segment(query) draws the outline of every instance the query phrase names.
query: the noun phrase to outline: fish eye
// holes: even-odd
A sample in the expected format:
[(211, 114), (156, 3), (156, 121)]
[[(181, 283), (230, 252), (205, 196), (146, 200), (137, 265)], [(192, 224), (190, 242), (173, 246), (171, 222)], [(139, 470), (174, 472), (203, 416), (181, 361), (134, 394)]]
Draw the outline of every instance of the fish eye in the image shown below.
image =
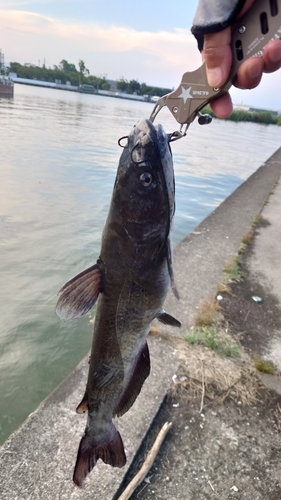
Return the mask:
[(140, 178), (139, 178), (141, 182), (144, 187), (149, 187), (151, 185), (153, 178), (151, 174), (152, 173), (147, 172), (143, 172), (140, 176)]

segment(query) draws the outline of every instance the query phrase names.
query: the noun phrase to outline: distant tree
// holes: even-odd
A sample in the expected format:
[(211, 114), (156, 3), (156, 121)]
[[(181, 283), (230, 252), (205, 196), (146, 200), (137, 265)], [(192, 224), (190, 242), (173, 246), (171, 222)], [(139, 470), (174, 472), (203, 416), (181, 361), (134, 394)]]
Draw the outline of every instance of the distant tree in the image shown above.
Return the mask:
[(127, 92), (127, 90), (129, 83), (127, 80), (122, 77), (120, 79), (116, 81), (116, 85), (119, 91), (120, 90), (122, 92)]
[(80, 78), (79, 77), (80, 83), (83, 83), (84, 79), (85, 76), (89, 76), (89, 70), (86, 68), (85, 63), (83, 60), (79, 60), (78, 64), (79, 68)]
[(106, 81), (105, 77), (98, 77), (91, 75), (90, 75), (84, 79), (89, 84), (93, 85), (96, 89), (109, 90), (110, 86), (110, 84)]
[(76, 72), (77, 74), (77, 70), (74, 64), (70, 63), (64, 59), (59, 63), (59, 69), (64, 72), (67, 73)]
[(105, 75), (100, 75), (99, 80), (99, 88), (101, 88), (103, 90), (108, 90), (110, 89), (110, 85), (106, 78), (107, 78), (107, 77), (106, 73)]
[(134, 80), (130, 80), (127, 90), (128, 93), (132, 94), (134, 93), (138, 94), (140, 91), (140, 87), (141, 89), (140, 83), (136, 80), (132, 79)]
[(11, 62), (10, 65), (10, 71), (13, 72), (18, 73), (19, 66), (20, 67), (21, 67), (20, 63), (15, 62)]
[(149, 94), (148, 93), (148, 92), (151, 87), (147, 86), (146, 83), (142, 83), (140, 86), (140, 94), (143, 95)]
[(109, 90), (110, 88), (110, 84), (106, 81), (102, 81), (101, 84), (101, 89), (104, 90)]

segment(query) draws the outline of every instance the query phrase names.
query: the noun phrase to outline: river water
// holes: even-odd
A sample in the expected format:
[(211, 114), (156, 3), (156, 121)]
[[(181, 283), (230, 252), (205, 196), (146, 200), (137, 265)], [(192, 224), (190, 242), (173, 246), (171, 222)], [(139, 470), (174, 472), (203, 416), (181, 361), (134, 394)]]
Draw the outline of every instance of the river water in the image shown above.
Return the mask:
[[(117, 140), (128, 133), (137, 121), (150, 115), (152, 104), (21, 85), (15, 85), (14, 99), (0, 99), (0, 173), (0, 253), (0, 445), (8, 436), (68, 374), (90, 349), (92, 330), (89, 316), (66, 323), (60, 321), (54, 313), (58, 290), (64, 282), (81, 270), (93, 264), (98, 256), (102, 229), (107, 212), (121, 149), (117, 146)], [(243, 123), (238, 124), (215, 120), (208, 126), (200, 126), (196, 123), (192, 124), (186, 138), (172, 144), (176, 182), (176, 211), (174, 227), (174, 243), (178, 243), (187, 234), (279, 148), (281, 143), (281, 128)], [(175, 130), (175, 123), (166, 109), (160, 115), (161, 122), (167, 132)]]

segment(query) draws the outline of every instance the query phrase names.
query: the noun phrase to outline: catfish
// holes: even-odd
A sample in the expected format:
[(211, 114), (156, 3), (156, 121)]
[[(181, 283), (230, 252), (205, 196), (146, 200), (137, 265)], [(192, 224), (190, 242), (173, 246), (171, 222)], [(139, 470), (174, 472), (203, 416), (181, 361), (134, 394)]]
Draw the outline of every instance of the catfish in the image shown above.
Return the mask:
[(96, 464), (98, 459), (114, 467), (123, 467), (127, 461), (121, 436), (112, 421), (113, 417), (119, 417), (128, 411), (135, 401), (150, 371), (150, 361), (147, 339), (151, 323), (156, 318), (166, 324), (179, 327), (181, 323), (162, 309), (170, 285), (178, 298), (172, 268), (171, 229), (175, 208), (175, 187), (172, 157), (168, 136), (161, 125), (154, 126), (149, 120), (141, 120), (132, 130), (128, 137), (120, 159), (109, 210), (102, 235), (100, 255), (96, 263), (73, 278), (62, 287), (56, 309), (58, 316), (65, 320), (74, 319), (86, 313), (97, 303), (88, 377), (85, 393), (76, 411), (80, 413), (88, 412), (87, 425), (79, 446), (73, 478), (75, 484), (80, 487), (84, 479)]

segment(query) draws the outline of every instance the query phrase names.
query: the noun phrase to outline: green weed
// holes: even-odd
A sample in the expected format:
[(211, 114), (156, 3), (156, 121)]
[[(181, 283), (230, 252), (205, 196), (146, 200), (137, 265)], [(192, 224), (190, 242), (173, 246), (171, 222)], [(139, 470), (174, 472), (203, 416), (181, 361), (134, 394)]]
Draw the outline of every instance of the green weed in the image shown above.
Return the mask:
[(257, 214), (255, 218), (252, 223), (252, 227), (254, 228), (259, 224), (260, 224), (262, 218), (261, 214)]
[(215, 351), (219, 354), (223, 356), (232, 357), (238, 357), (240, 354), (240, 344), (235, 342), (230, 339), (223, 337), (219, 336), (216, 330), (213, 328), (202, 327), (202, 328), (194, 330), (190, 332), (184, 337), (185, 341), (192, 345), (202, 345)]
[(271, 361), (263, 359), (263, 358), (256, 354), (253, 358), (254, 364), (256, 369), (261, 372), (264, 373), (271, 374), (275, 374), (277, 371), (278, 370), (276, 365)]
[(228, 282), (239, 281), (240, 281), (242, 276), (241, 273), (241, 263), (240, 258), (236, 257), (230, 261), (226, 266), (224, 269), (224, 272), (226, 276)]
[(202, 336), (201, 332), (197, 330), (193, 330), (184, 336), (185, 341), (191, 345), (198, 345), (202, 343)]

